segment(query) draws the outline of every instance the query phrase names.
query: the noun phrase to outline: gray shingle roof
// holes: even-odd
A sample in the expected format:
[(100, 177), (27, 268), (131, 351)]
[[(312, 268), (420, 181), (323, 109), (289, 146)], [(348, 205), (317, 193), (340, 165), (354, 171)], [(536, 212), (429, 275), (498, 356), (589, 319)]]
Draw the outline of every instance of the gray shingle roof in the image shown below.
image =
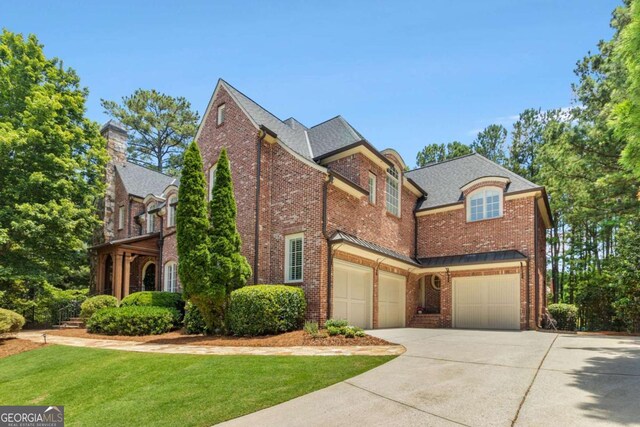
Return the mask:
[(425, 167), (407, 172), (406, 176), (412, 179), (429, 194), (426, 199), (418, 209), (425, 209), (452, 204), (462, 201), (462, 194), (461, 187), (476, 179), (489, 176), (507, 177), (510, 181), (506, 189), (507, 194), (541, 187), (478, 154), (471, 154), (465, 156), (429, 165)]
[(418, 260), (423, 268), (446, 267), (461, 265), (493, 263), (507, 261), (527, 260), (527, 257), (517, 250), (505, 250), (501, 251), (497, 251), (480, 253), (448, 256), (421, 258)]
[(385, 256), (391, 258), (413, 265), (419, 265), (413, 258), (402, 254), (382, 246), (364, 240), (339, 230), (337, 230), (330, 239), (332, 243), (346, 242)]
[(163, 174), (129, 162), (116, 164), (116, 169), (125, 187), (127, 193), (140, 197), (146, 197), (149, 193), (158, 196), (163, 194), (165, 189), (170, 185), (179, 186), (179, 179)]
[(290, 148), (307, 159), (311, 159), (312, 157), (307, 140), (304, 126), (294, 126), (292, 127), (281, 120), (225, 81), (221, 79), (221, 82), (246, 112), (258, 125), (262, 125), (275, 132), (280, 140)]
[(308, 131), (309, 140), (315, 159), (326, 154), (366, 139), (341, 116), (337, 116), (331, 119), (312, 127)]

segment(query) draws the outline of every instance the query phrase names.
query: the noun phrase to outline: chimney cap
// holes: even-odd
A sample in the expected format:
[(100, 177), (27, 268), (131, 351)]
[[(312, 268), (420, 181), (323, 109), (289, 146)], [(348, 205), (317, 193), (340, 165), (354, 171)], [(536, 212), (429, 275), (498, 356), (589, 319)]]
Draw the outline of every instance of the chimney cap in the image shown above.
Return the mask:
[(106, 133), (107, 131), (111, 130), (122, 133), (127, 136), (127, 131), (124, 125), (121, 123), (113, 119), (112, 119), (108, 121), (101, 127), (100, 132), (102, 134)]

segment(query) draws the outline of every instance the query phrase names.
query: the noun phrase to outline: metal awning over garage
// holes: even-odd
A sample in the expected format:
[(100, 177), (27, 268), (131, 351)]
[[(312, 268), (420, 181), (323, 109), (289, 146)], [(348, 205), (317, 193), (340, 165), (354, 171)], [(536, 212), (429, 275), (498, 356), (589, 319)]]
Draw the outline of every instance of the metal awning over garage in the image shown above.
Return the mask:
[(419, 271), (424, 272), (434, 272), (448, 270), (452, 271), (473, 269), (483, 265), (494, 267), (517, 266), (527, 263), (527, 256), (516, 250), (504, 250), (502, 251), (497, 251), (469, 254), (435, 257), (420, 258), (419, 260), (421, 267)]

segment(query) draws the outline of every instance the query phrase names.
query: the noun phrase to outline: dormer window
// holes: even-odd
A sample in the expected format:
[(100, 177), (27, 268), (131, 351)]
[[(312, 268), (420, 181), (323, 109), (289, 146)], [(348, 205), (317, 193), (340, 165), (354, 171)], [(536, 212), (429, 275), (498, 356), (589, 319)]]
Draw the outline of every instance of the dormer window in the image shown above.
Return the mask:
[(217, 107), (217, 125), (219, 126), (224, 123), (225, 117), (225, 111), (226, 105), (224, 104), (222, 104)]
[(400, 217), (400, 208), (399, 177), (399, 173), (395, 167), (391, 167), (387, 169), (386, 186), (386, 210), (392, 214)]
[(146, 219), (146, 229), (147, 233), (153, 233), (155, 228), (155, 214), (150, 213), (151, 210), (155, 209), (156, 205), (155, 203), (150, 203), (147, 208)]
[(501, 217), (503, 213), (502, 202), (502, 190), (494, 187), (490, 187), (488, 188), (482, 188), (475, 191), (468, 196), (467, 205), (467, 217), (468, 221), (476, 221)]

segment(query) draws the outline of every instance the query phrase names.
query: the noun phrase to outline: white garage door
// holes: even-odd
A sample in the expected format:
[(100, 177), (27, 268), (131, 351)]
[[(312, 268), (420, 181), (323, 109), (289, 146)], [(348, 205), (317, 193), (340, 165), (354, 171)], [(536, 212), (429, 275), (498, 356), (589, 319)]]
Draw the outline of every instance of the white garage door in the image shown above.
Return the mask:
[(372, 318), (372, 304), (373, 274), (371, 268), (336, 260), (334, 264), (333, 291), (333, 318), (338, 319), (345, 319), (352, 325), (364, 328), (371, 328)]
[(382, 328), (405, 327), (405, 295), (406, 290), (405, 277), (387, 272), (379, 272), (378, 299), (378, 327)]
[(453, 327), (460, 328), (509, 329), (520, 329), (520, 278), (518, 274), (512, 275), (478, 276), (453, 279)]

